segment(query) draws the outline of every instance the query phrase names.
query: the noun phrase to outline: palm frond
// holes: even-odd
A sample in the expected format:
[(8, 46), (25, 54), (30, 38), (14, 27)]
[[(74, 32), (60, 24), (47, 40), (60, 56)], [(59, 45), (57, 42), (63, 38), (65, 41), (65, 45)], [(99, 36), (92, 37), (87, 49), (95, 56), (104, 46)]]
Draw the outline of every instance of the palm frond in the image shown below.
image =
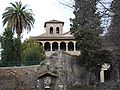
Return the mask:
[(4, 10), (6, 11), (2, 14), (3, 23), (3, 27), (5, 24), (8, 24), (8, 22), (11, 23), (13, 30), (16, 30), (16, 34), (17, 33), (20, 35), (22, 33), (23, 29), (29, 31), (31, 30), (31, 26), (32, 28), (35, 21), (35, 19), (33, 17), (34, 15), (31, 9), (27, 9), (27, 5), (25, 5), (23, 6), (21, 1), (18, 2), (13, 3), (9, 3), (13, 6), (10, 7), (8, 7)]

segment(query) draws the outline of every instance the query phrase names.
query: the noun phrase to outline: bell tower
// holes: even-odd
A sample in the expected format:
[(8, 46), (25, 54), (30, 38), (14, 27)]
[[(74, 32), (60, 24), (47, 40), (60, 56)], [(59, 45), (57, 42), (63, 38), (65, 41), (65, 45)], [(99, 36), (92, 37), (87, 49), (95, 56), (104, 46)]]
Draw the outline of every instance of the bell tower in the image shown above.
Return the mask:
[(49, 36), (58, 36), (63, 34), (63, 30), (64, 22), (56, 20), (50, 20), (52, 21), (45, 22), (44, 27), (46, 30), (46, 34)]

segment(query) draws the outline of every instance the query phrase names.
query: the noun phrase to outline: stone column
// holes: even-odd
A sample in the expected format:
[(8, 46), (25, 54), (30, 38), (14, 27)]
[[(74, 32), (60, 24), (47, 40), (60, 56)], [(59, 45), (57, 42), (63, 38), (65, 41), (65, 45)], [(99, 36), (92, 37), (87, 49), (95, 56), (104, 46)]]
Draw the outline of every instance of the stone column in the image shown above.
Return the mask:
[(66, 42), (66, 51), (68, 51), (68, 42)]
[(60, 50), (60, 42), (56, 42), (58, 43), (58, 50)]
[(76, 42), (72, 42), (74, 43), (74, 51), (76, 51)]
[(50, 51), (52, 51), (52, 42), (50, 42)]
[(46, 43), (42, 42), (43, 49), (45, 50), (44, 44)]
[(104, 82), (104, 71), (103, 68), (100, 72), (100, 82)]

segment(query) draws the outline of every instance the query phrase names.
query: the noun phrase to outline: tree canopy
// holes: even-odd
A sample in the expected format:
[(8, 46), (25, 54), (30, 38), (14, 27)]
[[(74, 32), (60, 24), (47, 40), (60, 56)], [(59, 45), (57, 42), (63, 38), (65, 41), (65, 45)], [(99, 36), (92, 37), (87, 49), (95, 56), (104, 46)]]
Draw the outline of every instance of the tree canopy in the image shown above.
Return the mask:
[(31, 39), (28, 39), (24, 41), (22, 45), (22, 61), (23, 65), (34, 65), (41, 64), (39, 63), (45, 59), (45, 54), (43, 49), (41, 45), (40, 47), (40, 44), (38, 42)]

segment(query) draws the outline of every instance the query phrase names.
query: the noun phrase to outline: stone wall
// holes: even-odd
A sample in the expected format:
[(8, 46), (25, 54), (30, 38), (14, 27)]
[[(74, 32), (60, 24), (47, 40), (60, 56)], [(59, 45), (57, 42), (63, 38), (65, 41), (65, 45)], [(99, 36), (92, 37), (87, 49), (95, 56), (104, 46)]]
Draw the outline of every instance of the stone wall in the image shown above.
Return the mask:
[[(59, 51), (55, 53), (50, 57), (49, 56), (49, 60), (51, 64), (52, 65), (56, 65), (55, 67), (59, 68), (60, 69), (61, 69), (59, 73), (60, 73), (60, 79), (65, 83), (63, 84), (72, 85), (88, 85), (89, 83), (93, 83), (95, 80), (96, 79), (94, 74), (93, 73), (89, 73), (89, 77), (88, 77), (88, 73), (85, 68), (81, 66), (81, 61), (80, 61), (78, 56), (71, 55), (65, 52)], [(89, 80), (91, 81), (88, 81), (87, 77), (90, 78)]]
[[(79, 86), (67, 87), (67, 90), (96, 90), (96, 86), (89, 86), (79, 85)], [(102, 90), (102, 89), (101, 88), (101, 90)]]
[[(46, 71), (47, 66), (43, 68), (41, 65), (38, 65), (34, 66), (30, 66), (14, 67), (0, 67), (0, 90), (35, 90), (37, 86), (37, 79), (39, 76), (41, 74)], [(80, 66), (79, 58), (78, 60), (77, 57), (69, 55), (69, 54), (62, 52), (56, 52), (50, 57), (45, 61), (47, 61), (49, 60), (51, 66), (48, 68), (53, 72), (57, 72), (55, 73), (58, 74), (59, 78), (57, 85), (61, 84), (68, 85), (85, 85), (87, 81), (86, 78), (86, 72), (84, 68)], [(55, 68), (57, 68), (56, 71), (55, 70)]]
[(37, 75), (39, 75), (39, 66), (29, 66), (27, 67), (10, 67), (0, 68), (0, 90), (35, 90), (37, 81)]
[(67, 87), (67, 90), (120, 90), (120, 87), (118, 83), (114, 82), (106, 82), (102, 83), (98, 83), (95, 85), (90, 85), (88, 86), (84, 85), (86, 86), (82, 85), (74, 86), (70, 87)]
[[(67, 86), (75, 88), (74, 86), (78, 85), (81, 86), (91, 84), (95, 84), (95, 79), (96, 79), (94, 74), (90, 72), (88, 77), (88, 73), (85, 68), (81, 66), (80, 61), (77, 56), (72, 56), (64, 52), (60, 52), (62, 51), (54, 53), (52, 56), (51, 56), (42, 62), (41, 65), (30, 66), (14, 67), (0, 67), (0, 90), (37, 90), (37, 80), (39, 76), (48, 70), (50, 70), (53, 74), (53, 72), (57, 74), (58, 75), (57, 86), (63, 85), (62, 86), (65, 88)], [(96, 90), (120, 90), (119, 87), (119, 85), (114, 82), (110, 83), (100, 83), (96, 84)], [(49, 62), (49, 65), (45, 67), (44, 64)], [(88, 79), (89, 76), (89, 81)], [(84, 89), (87, 90), (89, 89)], [(59, 90), (58, 88), (57, 90)]]
[(96, 86), (96, 90), (120, 90), (120, 87), (118, 83), (114, 82), (107, 82), (103, 83), (97, 83)]

